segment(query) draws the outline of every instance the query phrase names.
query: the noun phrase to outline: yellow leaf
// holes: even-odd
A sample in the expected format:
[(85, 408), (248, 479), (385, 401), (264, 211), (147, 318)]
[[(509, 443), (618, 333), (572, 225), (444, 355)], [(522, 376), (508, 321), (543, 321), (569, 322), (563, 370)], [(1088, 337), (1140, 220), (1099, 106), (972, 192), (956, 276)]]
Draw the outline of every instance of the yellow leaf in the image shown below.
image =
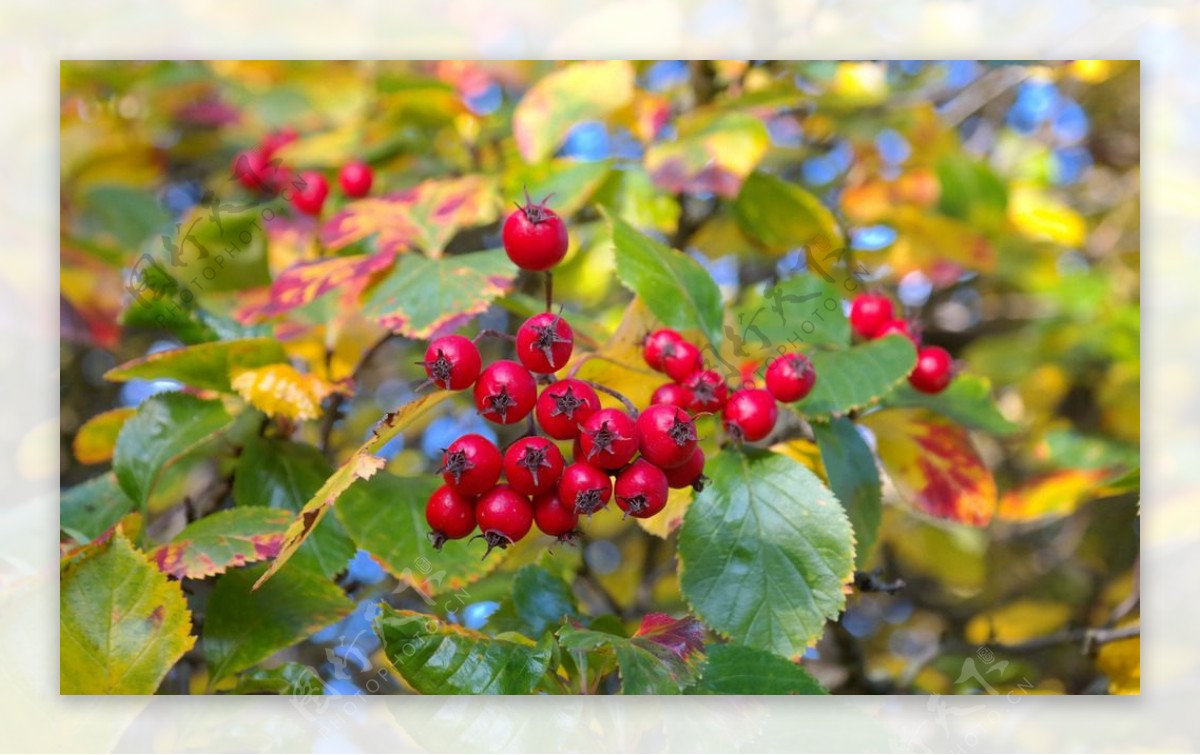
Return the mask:
[(245, 370), (232, 375), (231, 385), (245, 400), (271, 417), (283, 416), (295, 420), (313, 420), (321, 415), (321, 401), (339, 388), (312, 375), (302, 374), (288, 364), (275, 364), (255, 369)]
[(657, 537), (665, 539), (679, 526), (695, 495), (693, 488), (670, 489), (666, 505), (662, 511), (653, 517), (647, 519), (635, 518), (636, 523), (646, 532)]
[(1027, 236), (1033, 239), (1055, 242), (1065, 246), (1076, 247), (1082, 244), (1086, 236), (1086, 226), (1082, 217), (1071, 207), (1053, 198), (1041, 190), (1029, 187), (1013, 189), (1009, 198), (1009, 216), (1014, 225)]
[(745, 113), (730, 113), (715, 117), (693, 118), (701, 125), (689, 127), (686, 122), (679, 124), (680, 136), (677, 140), (659, 142), (648, 149), (645, 156), (646, 169), (656, 184), (674, 193), (687, 192), (712, 192), (725, 197), (735, 197), (745, 179), (759, 163), (768, 149), (770, 141), (766, 128), (759, 119)]
[(777, 444), (771, 447), (772, 451), (796, 460), (818, 475), (823, 479), (828, 480), (821, 459), (819, 449), (815, 443), (806, 439), (800, 438)]
[(1134, 637), (1105, 644), (1098, 649), (1096, 660), (1097, 668), (1109, 678), (1108, 693), (1116, 695), (1140, 695), (1140, 638)]
[(1062, 628), (1070, 618), (1071, 608), (1063, 603), (1029, 600), (1020, 600), (975, 616), (968, 622), (965, 632), (965, 638), (970, 644), (983, 645), (993, 641), (1002, 644), (1014, 644), (1050, 634)]
[[(603, 384), (624, 395), (639, 407), (647, 406), (655, 389), (669, 379), (646, 366), (641, 354), (641, 346), (644, 335), (655, 328), (653, 317), (639, 298), (635, 298), (629, 304), (616, 330), (605, 345), (582, 365), (577, 372), (577, 377)], [(619, 406), (618, 401), (600, 392), (600, 400), (607, 406)], [(585, 358), (582, 354), (574, 363), (578, 362)]]
[(1023, 522), (1062, 517), (1071, 514), (1083, 503), (1097, 494), (1099, 482), (1110, 475), (1110, 470), (1090, 470), (1068, 469), (1053, 472), (1028, 482), (1008, 492), (1001, 498), (997, 511), (997, 517), (1006, 521)]
[(539, 162), (551, 156), (573, 126), (580, 121), (601, 118), (627, 105), (633, 97), (635, 72), (631, 62), (622, 60), (590, 61), (570, 64), (542, 78), (527, 91), (514, 110), (512, 130), (522, 157), (528, 162)]
[(72, 444), (73, 452), (77, 460), (83, 464), (98, 464), (111, 460), (118, 435), (125, 422), (137, 412), (135, 408), (128, 407), (105, 411), (89, 419), (77, 432)]

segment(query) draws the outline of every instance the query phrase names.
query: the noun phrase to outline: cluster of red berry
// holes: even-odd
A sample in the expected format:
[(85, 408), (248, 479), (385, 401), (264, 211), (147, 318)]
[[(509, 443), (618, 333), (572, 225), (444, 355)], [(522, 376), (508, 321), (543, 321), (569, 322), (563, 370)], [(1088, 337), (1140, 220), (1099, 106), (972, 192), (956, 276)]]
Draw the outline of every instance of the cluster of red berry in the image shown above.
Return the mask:
[(953, 377), (953, 360), (947, 351), (937, 346), (923, 346), (906, 321), (895, 317), (892, 302), (884, 295), (867, 293), (857, 296), (851, 304), (850, 323), (853, 330), (864, 339), (873, 339), (892, 334), (899, 334), (909, 339), (917, 348), (917, 362), (907, 378), (915, 389), (927, 393), (939, 393), (949, 385)]
[[(291, 188), (290, 192), (285, 195), (297, 211), (312, 216), (319, 216), (329, 192), (329, 185), (324, 175), (316, 171), (302, 171), (293, 179), (292, 170), (274, 156), (277, 151), (298, 138), (298, 132), (289, 128), (269, 134), (254, 148), (240, 152), (234, 160), (233, 174), (244, 187), (257, 193), (277, 194)], [(348, 198), (360, 198), (369, 194), (373, 180), (373, 172), (368, 165), (360, 161), (351, 161), (342, 166), (338, 176), (339, 184)]]

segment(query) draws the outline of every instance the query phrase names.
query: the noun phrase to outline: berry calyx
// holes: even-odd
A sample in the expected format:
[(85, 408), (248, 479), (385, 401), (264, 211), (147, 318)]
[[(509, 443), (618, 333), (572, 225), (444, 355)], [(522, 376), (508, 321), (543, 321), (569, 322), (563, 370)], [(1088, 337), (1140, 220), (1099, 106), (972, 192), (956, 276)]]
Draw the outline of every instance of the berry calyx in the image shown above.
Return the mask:
[(339, 183), (343, 191), (348, 197), (355, 198), (365, 197), (370, 191), (373, 181), (373, 171), (368, 165), (360, 161), (353, 161), (344, 165), (339, 172)]
[(545, 534), (558, 538), (559, 543), (571, 543), (579, 536), (578, 523), (578, 515), (573, 507), (564, 505), (557, 492), (550, 492), (535, 497), (532, 502), (534, 513), (534, 521), (539, 530)]
[(805, 354), (789, 353), (776, 358), (769, 364), (765, 374), (766, 388), (777, 401), (788, 403), (803, 399), (810, 393), (816, 381), (816, 373), (811, 361)]
[(949, 353), (940, 347), (934, 346), (926, 346), (919, 350), (916, 364), (908, 378), (911, 385), (919, 391), (926, 393), (938, 393), (945, 389), (951, 381), (953, 376), (953, 362)]
[(475, 529), (476, 522), (473, 498), (463, 495), (446, 484), (433, 492), (427, 502), (425, 516), (431, 530), (429, 537), (435, 549), (440, 550), (445, 541), (464, 538)]
[(292, 194), (291, 202), (295, 209), (304, 214), (315, 216), (320, 214), (328, 192), (328, 183), (323, 175), (314, 171), (306, 171), (299, 174), (299, 182), (296, 191)]
[(538, 424), (547, 435), (558, 440), (567, 440), (578, 439), (580, 432), (580, 425), (601, 408), (599, 398), (595, 390), (586, 383), (572, 378), (568, 378), (556, 382), (544, 388), (536, 403), (535, 414)]
[(889, 335), (898, 334), (908, 339), (915, 345), (917, 345), (917, 338), (912, 332), (909, 323), (903, 320), (890, 320), (878, 330), (875, 338), (882, 338)]
[(640, 414), (637, 421), (640, 454), (652, 464), (665, 469), (681, 465), (688, 460), (696, 448), (698, 438), (694, 422), (687, 412), (673, 405), (661, 404), (654, 404)]
[(861, 337), (869, 339), (876, 337), (883, 326), (889, 321), (893, 319), (893, 306), (891, 301), (883, 295), (866, 293), (858, 296), (852, 301), (849, 320), (852, 328)]
[(521, 269), (534, 272), (546, 270), (558, 264), (565, 256), (569, 244), (566, 226), (560, 217), (546, 206), (549, 196), (540, 203), (533, 203), (526, 191), (526, 205), (521, 205), (506, 218), (502, 230), (502, 242), (509, 259)]
[(735, 440), (749, 442), (761, 440), (769, 435), (775, 424), (778, 412), (774, 397), (764, 389), (742, 389), (731, 394), (723, 410), (724, 427)]
[(529, 499), (507, 485), (497, 485), (480, 497), (476, 505), (475, 514), (477, 524), (488, 547), (484, 557), (490, 554), (493, 548), (504, 549), (522, 539), (532, 529), (533, 519), (533, 508)]
[(683, 382), (693, 374), (703, 368), (703, 364), (700, 351), (695, 345), (687, 341), (680, 341), (669, 354), (665, 354), (662, 358), (663, 371), (676, 382)]
[(660, 372), (664, 371), (663, 359), (674, 352), (676, 345), (684, 341), (683, 337), (676, 331), (669, 329), (660, 329), (646, 335), (643, 341), (643, 357), (647, 365), (652, 369)]
[(668, 483), (665, 473), (661, 469), (645, 459), (639, 459), (618, 474), (614, 487), (617, 504), (626, 515), (638, 518), (648, 518), (660, 512), (666, 505), (668, 494)]
[(695, 414), (706, 413), (714, 413), (720, 411), (728, 397), (728, 387), (720, 375), (715, 370), (705, 370), (695, 373), (685, 380), (683, 385), (692, 395), (692, 400), (688, 408)]
[(519, 439), (510, 445), (504, 454), (503, 463), (504, 474), (509, 484), (520, 493), (530, 496), (538, 495), (555, 489), (565, 466), (565, 461), (558, 447), (548, 439), (537, 436), (530, 436)]
[(448, 390), (462, 390), (473, 384), (479, 376), (481, 368), (481, 356), (475, 344), (467, 338), (455, 334), (435, 339), (426, 350), (423, 365), (429, 380), (439, 387)]
[(681, 384), (677, 383), (666, 383), (656, 389), (652, 395), (651, 400), (651, 404), (667, 404), (686, 409), (691, 405), (693, 398), (691, 392)]
[(564, 469), (557, 491), (560, 499), (564, 505), (571, 509), (578, 515), (591, 515), (602, 509), (610, 500), (612, 493), (612, 482), (605, 472), (589, 463), (577, 461)]
[(602, 409), (589, 417), (581, 426), (580, 443), (586, 461), (595, 466), (608, 470), (620, 468), (630, 461), (638, 450), (637, 427), (635, 421), (626, 413), (616, 409)]
[(479, 495), (494, 486), (499, 478), (502, 467), (502, 457), (497, 447), (489, 439), (477, 434), (467, 434), (454, 441), (443, 453), (441, 466), (436, 471), (443, 476), (447, 485), (460, 494), (471, 496)]
[(692, 454), (682, 465), (664, 470), (668, 483), (668, 487), (676, 489), (684, 489), (690, 487), (699, 493), (709, 481), (703, 474), (703, 470), (706, 459), (703, 450), (697, 447)]
[(516, 337), (516, 352), (521, 364), (534, 373), (547, 374), (556, 372), (566, 365), (572, 353), (574, 340), (573, 330), (561, 315), (547, 312), (535, 315), (526, 320), (518, 330)]
[(499, 424), (512, 424), (525, 418), (533, 408), (537, 397), (536, 382), (528, 370), (519, 364), (508, 360), (499, 360), (486, 367), (474, 383), (474, 403), (482, 417)]

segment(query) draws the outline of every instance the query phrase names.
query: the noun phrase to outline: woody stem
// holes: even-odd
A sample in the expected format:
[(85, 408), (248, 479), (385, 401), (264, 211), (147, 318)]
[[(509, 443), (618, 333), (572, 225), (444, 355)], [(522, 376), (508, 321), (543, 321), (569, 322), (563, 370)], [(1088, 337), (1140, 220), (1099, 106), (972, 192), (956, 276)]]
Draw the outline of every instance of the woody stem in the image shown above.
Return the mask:
[(595, 390), (611, 396), (621, 401), (631, 416), (635, 417), (639, 414), (636, 406), (633, 402), (622, 394), (608, 387), (595, 382), (576, 378), (581, 382), (589, 386)]
[(545, 271), (545, 300), (546, 312), (550, 312), (552, 309), (553, 291), (553, 276), (551, 271)]

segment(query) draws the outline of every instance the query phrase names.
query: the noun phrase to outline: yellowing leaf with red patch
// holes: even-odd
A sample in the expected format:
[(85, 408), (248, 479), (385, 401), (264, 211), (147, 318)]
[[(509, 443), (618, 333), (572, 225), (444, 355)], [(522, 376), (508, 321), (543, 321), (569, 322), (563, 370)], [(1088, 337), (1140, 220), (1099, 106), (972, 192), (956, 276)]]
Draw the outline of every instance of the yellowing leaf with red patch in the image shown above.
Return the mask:
[(286, 270), (275, 279), (270, 288), (269, 298), (265, 305), (244, 307), (236, 313), (240, 322), (247, 323), (284, 314), (291, 310), (308, 304), (327, 293), (336, 289), (340, 290), (345, 300), (353, 301), (369, 282), (372, 276), (388, 268), (394, 261), (394, 253), (382, 253), (336, 257), (298, 264)]
[(918, 511), (931, 516), (974, 526), (985, 526), (991, 519), (997, 505), (997, 491), (994, 477), (973, 448), (967, 431), (953, 422), (921, 409), (890, 409), (865, 417), (862, 422), (875, 433), (878, 454), (900, 498)]
[(151, 559), (160, 570), (176, 578), (204, 578), (222, 573), (228, 568), (242, 566), (276, 556), (281, 548), (285, 531), (291, 519), (290, 511), (257, 507), (240, 507), (213, 513), (190, 524), (168, 544), (161, 546), (151, 554)]
[(766, 127), (759, 118), (743, 113), (727, 113), (714, 118), (706, 117), (694, 125), (685, 122), (680, 124), (680, 135), (677, 140), (657, 143), (649, 148), (645, 155), (645, 166), (656, 185), (675, 193), (691, 193), (710, 192), (729, 198), (737, 196), (743, 182), (765, 155), (770, 142)]
[(265, 223), (267, 242), (268, 268), (273, 279), (297, 264), (315, 261), (318, 257), (316, 221), (307, 215), (295, 218), (278, 215)]
[(1017, 522), (1027, 522), (1046, 519), (1056, 519), (1070, 515), (1082, 504), (1100, 492), (1100, 483), (1111, 474), (1108, 470), (1065, 469), (1043, 475), (1005, 493), (998, 504), (997, 517), (1003, 520)]
[(447, 243), (460, 228), (490, 223), (496, 219), (498, 211), (495, 179), (472, 175), (458, 178), (427, 180), (405, 191), (382, 197), (361, 199), (350, 203), (321, 227), (321, 237), (325, 248), (335, 251), (372, 236), (376, 237), (376, 248), (379, 253), (392, 255), (418, 248), (433, 256), (439, 255)]
[(72, 444), (73, 453), (78, 461), (83, 464), (98, 464), (111, 460), (119, 433), (126, 421), (136, 413), (136, 409), (131, 407), (115, 409), (103, 412), (91, 418), (77, 431)]
[(271, 417), (283, 416), (295, 420), (306, 420), (315, 419), (321, 415), (321, 402), (339, 388), (313, 375), (300, 373), (289, 364), (280, 363), (259, 368), (236, 372), (231, 382), (234, 389), (248, 402)]
[(528, 162), (539, 162), (551, 156), (564, 139), (572, 126), (581, 121), (601, 119), (627, 105), (633, 99), (635, 72), (631, 62), (623, 60), (575, 62), (538, 80), (525, 94), (514, 110), (512, 130), (522, 157)]

